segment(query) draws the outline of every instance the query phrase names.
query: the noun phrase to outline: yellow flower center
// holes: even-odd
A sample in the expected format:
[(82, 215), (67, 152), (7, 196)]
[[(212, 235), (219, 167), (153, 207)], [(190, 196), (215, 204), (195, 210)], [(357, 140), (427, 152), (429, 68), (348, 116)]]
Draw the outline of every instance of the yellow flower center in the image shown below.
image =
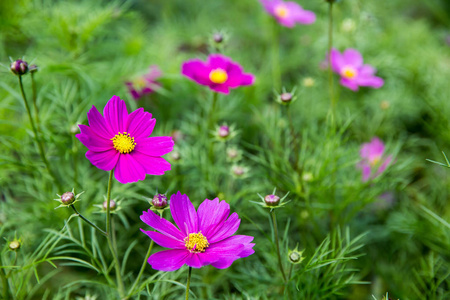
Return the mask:
[(354, 68), (350, 66), (346, 66), (342, 68), (341, 74), (342, 76), (349, 79), (353, 79), (357, 74), (357, 70)]
[(196, 233), (190, 233), (189, 236), (184, 239), (185, 243), (185, 246), (189, 251), (198, 253), (199, 252), (204, 252), (206, 248), (208, 248), (210, 244), (208, 242), (205, 236), (200, 232)]
[(138, 89), (142, 90), (143, 89), (147, 86), (147, 81), (142, 77), (138, 77), (140, 78), (136, 78), (133, 82), (135, 88)]
[(280, 18), (286, 18), (289, 12), (285, 5), (281, 4), (277, 6), (276, 6), (274, 10), (276, 16)]
[(228, 77), (226, 71), (220, 68), (218, 68), (213, 70), (212, 70), (209, 75), (209, 79), (214, 83), (219, 84), (221, 84), (227, 81)]
[(136, 144), (133, 137), (132, 137), (126, 132), (120, 133), (120, 132), (114, 136), (111, 140), (113, 141), (114, 148), (118, 151), (123, 154), (125, 153), (129, 153), (133, 151), (136, 145)]
[(380, 163), (381, 157), (378, 156), (374, 158), (369, 162), (372, 167), (375, 167), (376, 166)]

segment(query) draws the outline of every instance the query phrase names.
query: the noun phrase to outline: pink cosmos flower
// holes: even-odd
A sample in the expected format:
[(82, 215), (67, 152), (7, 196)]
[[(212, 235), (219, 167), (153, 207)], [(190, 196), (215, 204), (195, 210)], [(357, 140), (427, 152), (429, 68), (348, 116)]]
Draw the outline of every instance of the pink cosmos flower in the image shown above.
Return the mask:
[(129, 114), (128, 114), (125, 102), (115, 95), (108, 102), (105, 107), (102, 116), (94, 106), (89, 110), (88, 115), (89, 126), (83, 125), (79, 125), (80, 133), (75, 136), (89, 149), (86, 153), (86, 156), (93, 165), (100, 169), (107, 171), (114, 169), (115, 178), (123, 184), (140, 180), (145, 180), (146, 174), (155, 175), (162, 175), (167, 171), (171, 169), (171, 165), (164, 159), (161, 156), (173, 150), (173, 141), (171, 137), (164, 136), (160, 137), (149, 137), (154, 128), (156, 120), (152, 118), (152, 115), (141, 108)]
[(252, 240), (253, 236), (233, 235), (238, 229), (240, 222), (237, 213), (233, 213), (229, 217), (230, 209), (229, 204), (216, 198), (212, 200), (205, 199), (200, 205), (197, 211), (186, 195), (179, 192), (171, 196), (170, 209), (173, 218), (178, 228), (149, 209), (140, 216), (141, 220), (159, 232), (141, 230), (160, 246), (172, 249), (158, 252), (149, 257), (148, 262), (154, 269), (164, 271), (173, 271), (179, 269), (185, 264), (194, 268), (200, 268), (206, 265), (211, 265), (220, 269), (227, 268), (237, 259), (246, 257), (254, 253)]
[(342, 54), (337, 50), (333, 48), (330, 54), (331, 64), (332, 70), (341, 76), (340, 84), (354, 91), (358, 90), (360, 85), (375, 88), (379, 88), (384, 85), (384, 81), (382, 78), (375, 76), (376, 69), (369, 65), (364, 65), (362, 56), (356, 49), (346, 49)]
[(162, 73), (158, 66), (153, 65), (149, 67), (149, 72), (142, 76), (137, 77), (130, 81), (125, 82), (126, 85), (130, 93), (134, 100), (138, 100), (144, 95), (153, 93), (157, 89), (161, 86), (156, 80), (162, 76)]
[(362, 170), (362, 181), (365, 182), (371, 179), (375, 178), (384, 172), (388, 166), (392, 161), (392, 156), (390, 155), (383, 157), (385, 146), (382, 141), (378, 138), (374, 137), (370, 143), (364, 143), (361, 148), (360, 152), (361, 160), (357, 167)]
[(270, 14), (275, 17), (278, 22), (283, 26), (293, 28), (296, 23), (305, 24), (311, 24), (315, 22), (316, 18), (315, 14), (311, 11), (304, 10), (300, 5), (295, 2), (285, 2), (281, 0), (260, 0), (266, 11)]
[(234, 62), (229, 58), (220, 54), (211, 54), (206, 62), (196, 59), (189, 60), (183, 63), (181, 73), (185, 76), (199, 84), (207, 86), (212, 90), (220, 93), (227, 94), (229, 93), (229, 88), (236, 88), (240, 86), (252, 85), (254, 81), (254, 75), (248, 73), (244, 73), (242, 68), (239, 64)]

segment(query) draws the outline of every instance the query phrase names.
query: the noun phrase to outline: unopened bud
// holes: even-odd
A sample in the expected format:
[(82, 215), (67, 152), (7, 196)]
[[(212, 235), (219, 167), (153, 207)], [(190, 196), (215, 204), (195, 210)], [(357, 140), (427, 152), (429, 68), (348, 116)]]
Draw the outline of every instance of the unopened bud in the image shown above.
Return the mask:
[(11, 63), (10, 68), (11, 71), (15, 74), (20, 76), (26, 74), (28, 70), (28, 63), (24, 61), (19, 59)]
[(234, 148), (229, 148), (231, 149), (227, 149), (227, 156), (231, 159), (232, 159), (236, 158), (239, 154), (238, 150)]
[(170, 152), (170, 155), (169, 153), (171, 159), (174, 161), (176, 161), (180, 160), (181, 156), (180, 154), (177, 150), (173, 150), (174, 151)]
[(65, 192), (65, 193), (61, 195), (61, 200), (62, 204), (67, 205), (68, 205), (72, 204), (75, 200), (75, 196), (73, 192)]
[(292, 252), (291, 254), (290, 252), (289, 259), (292, 263), (296, 263), (300, 261), (301, 257), (301, 255), (297, 252)]
[(384, 100), (385, 101), (381, 101), (380, 106), (382, 110), (386, 110), (390, 107), (390, 103), (388, 101)]
[(218, 131), (218, 135), (223, 138), (225, 138), (229, 136), (230, 132), (230, 128), (228, 126), (224, 125), (222, 126), (220, 126)]
[(241, 166), (234, 166), (232, 170), (234, 175), (238, 176), (242, 176), (245, 172), (244, 168)]
[(281, 101), (285, 103), (290, 102), (292, 99), (292, 94), (287, 92), (283, 93), (280, 96)]
[(29, 66), (29, 68), (28, 68), (30, 73), (34, 73), (38, 71), (38, 69), (37, 65), (33, 64), (34, 65)]
[(158, 194), (154, 196), (152, 200), (152, 203), (155, 208), (162, 209), (166, 207), (167, 205), (167, 199), (166, 195), (162, 194)]
[(280, 202), (280, 197), (276, 196), (277, 195), (269, 194), (271, 195), (266, 195), (264, 198), (264, 202), (265, 202), (267, 206), (277, 206)]
[(220, 33), (216, 33), (213, 35), (213, 39), (215, 43), (219, 44), (223, 42), (223, 38), (224, 39), (222, 34)]
[[(110, 210), (113, 211), (115, 210), (117, 206), (115, 201), (114, 200), (110, 200)], [(108, 203), (109, 202), (105, 201), (103, 203), (103, 209), (106, 210), (107, 210), (107, 207)]]
[(18, 251), (16, 250), (20, 249), (21, 245), (19, 241), (15, 240), (14, 240), (10, 242), (9, 245), (9, 249), (13, 251)]

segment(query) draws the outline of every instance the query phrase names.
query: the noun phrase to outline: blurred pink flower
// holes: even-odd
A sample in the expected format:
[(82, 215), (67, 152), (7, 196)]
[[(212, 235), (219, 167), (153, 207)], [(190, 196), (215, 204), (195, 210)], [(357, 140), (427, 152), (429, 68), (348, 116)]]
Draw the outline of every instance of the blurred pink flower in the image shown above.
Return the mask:
[(285, 2), (281, 0), (260, 0), (266, 11), (273, 16), (283, 26), (293, 28), (297, 23), (304, 24), (311, 24), (315, 22), (316, 18), (315, 14), (313, 12), (305, 10), (298, 4), (295, 2)]
[(212, 200), (205, 199), (200, 205), (197, 212), (187, 195), (179, 193), (171, 195), (170, 208), (173, 219), (178, 228), (149, 209), (140, 216), (142, 221), (157, 231), (147, 231), (140, 229), (159, 245), (171, 249), (158, 252), (149, 257), (148, 262), (154, 269), (164, 271), (174, 271), (186, 264), (191, 267), (198, 268), (208, 265), (221, 269), (227, 268), (237, 259), (246, 257), (254, 253), (252, 240), (253, 236), (239, 235), (233, 235), (237, 230), (240, 224), (240, 220), (236, 212), (230, 215), (230, 205), (216, 198)]
[(240, 86), (252, 85), (254, 81), (254, 75), (243, 72), (243, 68), (238, 64), (234, 62), (229, 58), (220, 54), (211, 54), (206, 62), (196, 59), (189, 60), (183, 63), (181, 73), (185, 76), (199, 84), (207, 86), (213, 91), (225, 94), (229, 94), (229, 88), (236, 88)]
[(157, 89), (161, 86), (156, 80), (162, 76), (162, 73), (158, 66), (153, 65), (149, 67), (149, 72), (141, 76), (139, 76), (130, 81), (126, 81), (125, 83), (132, 97), (136, 100), (140, 99), (144, 95), (153, 93)]
[(369, 65), (364, 65), (362, 56), (356, 49), (346, 49), (342, 54), (337, 50), (333, 48), (331, 51), (330, 56), (332, 70), (341, 76), (340, 84), (354, 91), (358, 90), (360, 85), (375, 88), (379, 88), (384, 85), (384, 81), (382, 78), (375, 76), (376, 69)]
[(382, 141), (378, 138), (374, 136), (370, 143), (364, 143), (361, 147), (360, 152), (361, 160), (357, 166), (359, 168), (362, 170), (362, 181), (365, 182), (378, 176), (383, 173), (392, 161), (392, 155), (390, 155), (383, 157), (385, 146)]
[(140, 180), (145, 180), (146, 174), (155, 175), (162, 175), (167, 171), (171, 169), (171, 165), (161, 156), (172, 151), (174, 143), (171, 137), (164, 136), (158, 137), (148, 137), (153, 131), (156, 121), (149, 112), (144, 112), (143, 107), (136, 110), (130, 114), (128, 114), (125, 102), (115, 95), (108, 102), (105, 107), (102, 116), (94, 105), (88, 113), (89, 126), (85, 125), (79, 125), (80, 133), (75, 136), (89, 149), (86, 153), (86, 158), (95, 166), (100, 169), (107, 171), (114, 170), (114, 174), (116, 179), (123, 184)]

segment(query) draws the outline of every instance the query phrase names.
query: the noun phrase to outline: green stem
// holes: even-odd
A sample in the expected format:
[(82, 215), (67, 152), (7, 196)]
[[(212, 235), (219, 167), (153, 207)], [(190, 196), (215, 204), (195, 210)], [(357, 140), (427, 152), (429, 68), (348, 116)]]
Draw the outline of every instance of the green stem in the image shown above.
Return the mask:
[(73, 204), (69, 206), (75, 211), (75, 212), (78, 216), (88, 224), (94, 228), (98, 231), (105, 236), (107, 236), (107, 233), (101, 229), (96, 225), (90, 221), (80, 213), (77, 210)]
[(275, 237), (275, 241), (277, 249), (277, 253), (279, 264), (279, 266), (284, 282), (287, 282), (287, 280), (283, 266), (280, 252), (279, 239), (277, 227), (276, 216), (274, 209), (270, 213), (272, 217), (274, 233)]
[(34, 77), (34, 72), (31, 72), (31, 77), (32, 93), (32, 97), (34, 109), (35, 118), (38, 131), (40, 131), (39, 110), (38, 112), (37, 102), (37, 98), (36, 85)]
[[(3, 295), (4, 299), (10, 299), (10, 294), (8, 281), (6, 277), (5, 269), (1, 267), (0, 272), (0, 276), (2, 280), (3, 290)], [(0, 252), (0, 266), (3, 266), (2, 257)]]
[(329, 90), (331, 102), (331, 112), (332, 124), (334, 124), (336, 101), (334, 93), (334, 86), (332, 70), (331, 61), (331, 53), (333, 41), (333, 16), (332, 12), (333, 4), (334, 1), (329, 1), (329, 12), (328, 21), (329, 25), (328, 30), (328, 64), (329, 86)]
[(272, 73), (274, 89), (278, 91), (281, 87), (281, 81), (280, 60), (280, 48), (279, 43), (278, 24), (273, 20), (271, 20), (272, 24)]
[(30, 108), (27, 101), (23, 86), (22, 78), (19, 74), (18, 79), (19, 77), (19, 83), (22, 96), (28, 115), (32, 128), (34, 135), (35, 140), (38, 147), (39, 153), (41, 158), (45, 165), (47, 169), (47, 170), (53, 179), (59, 190), (62, 190), (62, 188), (51, 169), (50, 170), (49, 164), (46, 157), (44, 148), (40, 139), (35, 125), (31, 114)]
[(190, 282), (191, 277), (192, 267), (189, 266), (188, 277), (186, 287), (186, 298), (184, 299), (188, 300), (189, 296), (189, 292)]
[(142, 275), (147, 265), (147, 261), (151, 253), (154, 243), (154, 241), (152, 240), (149, 247), (145, 258), (142, 265), (139, 273), (129, 292), (128, 297), (132, 296), (134, 291), (134, 290), (139, 282)]
[(80, 186), (78, 180), (78, 161), (77, 152), (78, 150), (77, 145), (77, 141), (74, 134), (72, 134), (72, 147), (73, 165), (73, 173), (74, 183), (76, 187), (78, 187)]
[(218, 94), (217, 92), (213, 92), (213, 96), (212, 103), (208, 118), (209, 118), (208, 130), (212, 130), (214, 126), (215, 118), (215, 111), (217, 103), (218, 98)]
[(113, 246), (112, 237), (111, 216), (110, 207), (111, 193), (112, 181), (114, 169), (110, 171), (110, 174), (108, 183), (107, 200), (106, 225), (107, 235), (106, 234), (108, 245), (113, 256), (116, 274), (116, 279), (119, 290), (120, 299), (124, 298), (125, 294), (124, 284), (123, 283), (121, 274), (119, 261), (117, 256), (117, 252), (115, 250)]

